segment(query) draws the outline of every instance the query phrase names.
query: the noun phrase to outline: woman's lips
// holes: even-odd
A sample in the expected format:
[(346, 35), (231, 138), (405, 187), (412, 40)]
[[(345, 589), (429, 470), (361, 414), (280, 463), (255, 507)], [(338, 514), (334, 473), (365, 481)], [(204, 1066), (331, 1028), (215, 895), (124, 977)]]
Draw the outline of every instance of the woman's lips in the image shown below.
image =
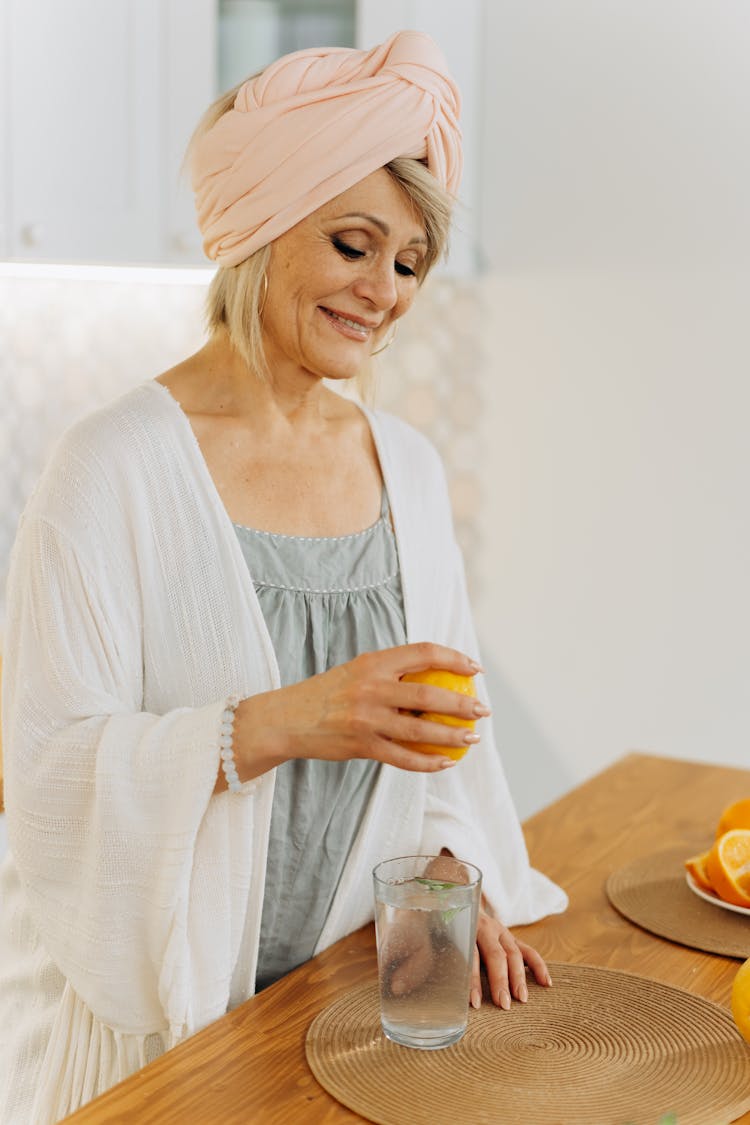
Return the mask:
[(353, 318), (345, 316), (345, 314), (336, 312), (323, 306), (319, 306), (320, 311), (325, 315), (329, 323), (338, 331), (347, 338), (363, 342), (369, 339), (374, 327)]

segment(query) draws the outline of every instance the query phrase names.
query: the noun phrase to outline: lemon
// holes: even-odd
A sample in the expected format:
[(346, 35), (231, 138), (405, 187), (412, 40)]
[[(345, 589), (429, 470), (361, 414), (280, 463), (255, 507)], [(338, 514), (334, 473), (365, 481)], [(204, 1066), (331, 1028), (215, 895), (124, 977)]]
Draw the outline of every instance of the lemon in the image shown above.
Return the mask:
[(750, 958), (739, 969), (734, 979), (731, 997), (731, 1010), (736, 1026), (745, 1040), (750, 1044)]
[[(406, 674), (401, 677), (404, 682), (424, 683), (454, 691), (467, 696), (476, 697), (476, 690), (473, 677), (454, 673), (445, 670), (431, 668), (419, 672)], [(408, 748), (424, 753), (438, 754), (459, 761), (468, 751), (469, 746), (442, 746), (425, 743), (410, 743), (403, 744)], [(473, 730), (476, 721), (434, 712), (413, 711), (412, 714), (430, 721)]]

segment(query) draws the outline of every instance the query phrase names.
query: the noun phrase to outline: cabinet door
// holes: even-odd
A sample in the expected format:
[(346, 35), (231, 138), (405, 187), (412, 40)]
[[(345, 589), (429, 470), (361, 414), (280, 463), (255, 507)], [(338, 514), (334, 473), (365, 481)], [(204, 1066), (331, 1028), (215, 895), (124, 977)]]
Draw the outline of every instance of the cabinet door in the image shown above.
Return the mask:
[(203, 252), (197, 224), (189, 171), (185, 159), (188, 142), (201, 117), (219, 92), (217, 85), (218, 0), (161, 0), (163, 15), (162, 72), (163, 121), (165, 132), (159, 175), (164, 208), (162, 261), (177, 264), (210, 265)]
[(462, 101), (461, 123), (464, 142), (464, 169), (459, 205), (456, 210), (449, 262), (445, 268), (449, 275), (459, 277), (473, 275), (481, 263), (477, 238), (479, 143), (478, 127), (480, 107), (482, 70), (481, 63), (483, 0), (357, 0), (357, 47), (368, 48), (382, 41), (397, 30), (406, 29), (421, 30), (431, 35), (441, 47), (460, 90)]
[(157, 261), (161, 256), (162, 202), (158, 177), (161, 122), (159, 72), (160, 4), (147, 0), (6, 0), (6, 47), (9, 72), (7, 116), (7, 244), (10, 257), (41, 261)]

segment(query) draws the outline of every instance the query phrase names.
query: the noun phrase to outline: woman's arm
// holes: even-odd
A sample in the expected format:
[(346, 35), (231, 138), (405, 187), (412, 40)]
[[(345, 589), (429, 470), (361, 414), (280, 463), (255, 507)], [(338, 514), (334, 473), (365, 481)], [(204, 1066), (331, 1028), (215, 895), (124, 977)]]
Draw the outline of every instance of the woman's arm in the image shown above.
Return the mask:
[[(225, 699), (157, 714), (142, 711), (142, 654), (134, 592), (125, 586), (105, 590), (82, 558), (84, 552), (43, 519), (26, 518), (15, 549), (9, 591), (3, 707), (6, 811), (11, 849), (42, 946), (94, 1015), (106, 1025), (126, 1033), (145, 1034), (184, 1023), (192, 1005), (186, 972), (197, 901), (202, 897), (229, 914), (229, 874), (214, 870), (210, 890), (200, 870), (197, 841), (204, 831), (219, 758), (219, 733)], [(252, 829), (239, 819), (238, 830), (252, 852)]]

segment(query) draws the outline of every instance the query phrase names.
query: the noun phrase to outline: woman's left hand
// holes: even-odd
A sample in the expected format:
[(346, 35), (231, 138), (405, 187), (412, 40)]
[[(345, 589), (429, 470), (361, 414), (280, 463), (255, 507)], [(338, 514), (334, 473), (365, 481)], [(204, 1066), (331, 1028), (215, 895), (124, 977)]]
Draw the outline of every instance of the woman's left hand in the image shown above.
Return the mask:
[(548, 969), (541, 955), (529, 945), (515, 938), (509, 929), (481, 909), (478, 918), (477, 935), (470, 987), (470, 1002), (473, 1008), (479, 1008), (482, 996), (480, 970), (480, 963), (484, 963), (490, 988), (491, 998), (496, 1005), (506, 1010), (510, 1008), (512, 996), (524, 1004), (529, 998), (526, 980), (526, 965), (530, 968), (538, 984), (549, 988), (552, 983)]

